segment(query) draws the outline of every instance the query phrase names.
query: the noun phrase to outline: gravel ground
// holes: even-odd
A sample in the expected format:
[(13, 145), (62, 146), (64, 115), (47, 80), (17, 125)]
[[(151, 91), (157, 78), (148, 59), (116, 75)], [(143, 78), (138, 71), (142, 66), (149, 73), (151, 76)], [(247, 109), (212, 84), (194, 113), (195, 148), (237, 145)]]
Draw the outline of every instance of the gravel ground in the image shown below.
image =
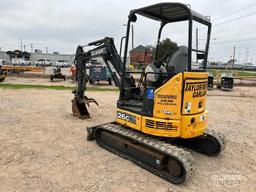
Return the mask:
[[(54, 80), (52, 83), (49, 78), (28, 78), (11, 76), (7, 76), (7, 77), (3, 83), (14, 84), (21, 84), (38, 85), (49, 85), (70, 87), (74, 87), (75, 86), (75, 82), (73, 80), (69, 79), (68, 78), (65, 82), (63, 79), (54, 79)], [(86, 87), (95, 87), (99, 86), (105, 88), (115, 88), (114, 82), (112, 86), (108, 85), (108, 82), (106, 81), (101, 81), (99, 85), (98, 85), (97, 81), (96, 83), (92, 85), (89, 83), (87, 83)]]
[(118, 96), (118, 92), (87, 92), (88, 97), (93, 97), (100, 103), (99, 107), (92, 105), (90, 109), (92, 116), (91, 120), (81, 120), (71, 116), (71, 104), (72, 94), (68, 91), (28, 89), (21, 90), (0, 89), (0, 131), (0, 191), (97, 191), (101, 192), (114, 191), (128, 192), (132, 191), (145, 192), (152, 191), (156, 192), (207, 191), (245, 191), (252, 192), (256, 191), (256, 120), (255, 116), (256, 102), (255, 98), (256, 88), (244, 88), (228, 92), (213, 91), (208, 98), (208, 106), (210, 122), (209, 128), (221, 131), (227, 137), (227, 146), (223, 154), (217, 157), (207, 157), (195, 152), (191, 152), (196, 161), (196, 171), (190, 180), (184, 184), (177, 186), (167, 182), (156, 176), (138, 167), (132, 163), (98, 147), (94, 142), (86, 142), (85, 127), (112, 121), (115, 115), (115, 103)]

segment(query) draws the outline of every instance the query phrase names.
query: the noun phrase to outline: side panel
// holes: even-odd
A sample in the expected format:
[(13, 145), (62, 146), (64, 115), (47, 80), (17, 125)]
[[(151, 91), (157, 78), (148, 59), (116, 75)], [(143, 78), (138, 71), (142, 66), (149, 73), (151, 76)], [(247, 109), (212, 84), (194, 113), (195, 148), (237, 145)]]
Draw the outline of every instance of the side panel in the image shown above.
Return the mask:
[(183, 100), (182, 113), (183, 115), (187, 115), (198, 114), (204, 112), (206, 108), (206, 102), (207, 86), (208, 78), (207, 73), (184, 73), (184, 95)]
[(182, 118), (182, 125), (181, 138), (192, 138), (203, 134), (207, 126), (208, 122), (208, 113), (206, 109), (203, 113), (196, 115), (189, 115), (185, 116), (185, 114)]
[(203, 134), (207, 127), (208, 121), (208, 119), (206, 107), (206, 99), (208, 79), (208, 74), (204, 72), (201, 73), (197, 72), (185, 72), (184, 75), (183, 97), (182, 112), (182, 126), (181, 137), (184, 138), (192, 138)]
[(141, 129), (141, 115), (136, 114), (131, 112), (120, 109), (117, 109), (116, 120), (116, 122), (121, 124), (132, 128), (140, 131)]
[(181, 117), (180, 113), (181, 109), (181, 103), (182, 97), (181, 99), (182, 87), (182, 73), (181, 73), (179, 74), (178, 74), (172, 78), (166, 83), (156, 90), (155, 89), (154, 104), (153, 115), (155, 118), (168, 119), (180, 119)]

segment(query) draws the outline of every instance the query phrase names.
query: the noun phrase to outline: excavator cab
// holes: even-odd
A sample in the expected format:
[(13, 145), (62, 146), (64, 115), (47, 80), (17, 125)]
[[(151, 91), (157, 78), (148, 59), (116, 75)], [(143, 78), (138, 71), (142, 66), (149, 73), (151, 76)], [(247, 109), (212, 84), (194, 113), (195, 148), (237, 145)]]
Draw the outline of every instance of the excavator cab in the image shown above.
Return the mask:
[[(119, 99), (117, 105), (117, 116), (116, 121), (121, 124), (128, 126), (151, 135), (166, 137), (178, 137), (187, 138), (196, 137), (203, 134), (206, 129), (207, 123), (207, 111), (205, 107), (206, 103), (207, 81), (208, 75), (206, 71), (208, 53), (211, 29), (211, 23), (209, 17), (203, 16), (192, 10), (186, 5), (178, 3), (161, 3), (139, 9), (132, 10), (128, 17), (123, 66), (125, 65), (128, 52), (128, 47), (130, 32), (130, 26), (137, 21), (140, 16), (160, 23), (157, 39), (157, 44), (153, 62), (147, 66), (144, 72), (142, 72), (144, 82), (137, 85), (145, 85), (141, 87), (129, 87), (124, 84), (126, 76), (131, 74), (132, 72), (123, 69), (122, 81)], [(177, 51), (171, 56), (166, 49), (166, 54), (161, 58), (159, 56), (160, 43), (163, 30), (170, 24), (182, 22), (187, 24), (187, 35), (183, 38), (188, 40), (184, 45), (179, 46)], [(206, 40), (204, 47), (193, 47), (193, 38), (194, 25), (199, 25), (204, 28)], [(131, 118), (137, 120), (136, 123), (129, 121)], [(197, 69), (194, 65), (195, 61), (198, 65)], [(175, 27), (171, 29), (175, 32)]]

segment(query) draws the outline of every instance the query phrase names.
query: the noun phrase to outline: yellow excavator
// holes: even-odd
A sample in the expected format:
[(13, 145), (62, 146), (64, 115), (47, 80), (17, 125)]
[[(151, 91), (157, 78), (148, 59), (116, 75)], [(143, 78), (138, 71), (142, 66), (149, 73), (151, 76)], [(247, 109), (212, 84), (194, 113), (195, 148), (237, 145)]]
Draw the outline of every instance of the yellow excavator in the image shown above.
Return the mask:
[[(208, 77), (206, 70), (211, 28), (211, 23), (209, 17), (205, 17), (194, 11), (186, 5), (179, 3), (161, 3), (130, 11), (128, 18), (126, 36), (126, 41), (124, 49), (124, 59), (122, 60), (115, 47), (113, 38), (106, 37), (100, 40), (92, 42), (84, 46), (78, 46), (76, 53), (75, 64), (77, 68), (77, 85), (74, 91), (74, 98), (72, 101), (72, 109), (75, 116), (82, 118), (89, 118), (90, 115), (86, 106), (93, 102), (98, 104), (95, 100), (84, 95), (88, 78), (86, 74), (86, 66), (94, 57), (102, 57), (112, 76), (113, 80), (120, 90), (119, 98), (117, 102), (116, 117), (114, 122), (112, 122), (87, 128), (87, 140), (91, 141), (95, 139), (97, 144), (101, 147), (130, 160), (141, 167), (175, 184), (179, 184), (187, 180), (191, 175), (195, 168), (194, 161), (189, 151), (193, 150), (209, 156), (216, 156), (224, 150), (225, 146), (225, 138), (221, 133), (207, 129), (208, 119), (208, 114), (206, 108), (207, 81)], [(157, 41), (157, 47), (153, 63), (147, 66), (144, 72), (128, 71), (126, 65), (127, 61), (128, 47), (131, 23), (136, 22), (138, 15), (160, 22), (160, 26)], [(188, 46), (181, 46), (172, 56), (167, 52), (164, 57), (159, 58), (159, 45), (163, 28), (169, 23), (187, 21), (188, 27)], [(204, 49), (193, 49), (192, 44), (193, 21), (199, 23), (206, 27), (206, 45)], [(193, 69), (192, 64), (192, 54), (197, 54), (197, 59), (201, 61), (201, 67), (197, 69)], [(134, 81), (133, 74), (141, 73), (141, 77), (139, 81)], [(83, 48), (85, 47), (95, 46), (90, 50), (85, 52)]]

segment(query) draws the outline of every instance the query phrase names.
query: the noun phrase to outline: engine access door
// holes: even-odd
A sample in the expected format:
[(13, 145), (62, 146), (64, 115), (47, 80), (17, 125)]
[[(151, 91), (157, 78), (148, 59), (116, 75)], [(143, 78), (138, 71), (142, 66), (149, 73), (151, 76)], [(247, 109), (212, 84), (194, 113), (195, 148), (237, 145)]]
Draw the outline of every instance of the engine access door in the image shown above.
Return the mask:
[(195, 72), (185, 72), (184, 75), (183, 94), (183, 99), (182, 114), (185, 115), (189, 115), (198, 114), (204, 112), (206, 108), (206, 104), (207, 84), (207, 80), (208, 76), (207, 73)]

